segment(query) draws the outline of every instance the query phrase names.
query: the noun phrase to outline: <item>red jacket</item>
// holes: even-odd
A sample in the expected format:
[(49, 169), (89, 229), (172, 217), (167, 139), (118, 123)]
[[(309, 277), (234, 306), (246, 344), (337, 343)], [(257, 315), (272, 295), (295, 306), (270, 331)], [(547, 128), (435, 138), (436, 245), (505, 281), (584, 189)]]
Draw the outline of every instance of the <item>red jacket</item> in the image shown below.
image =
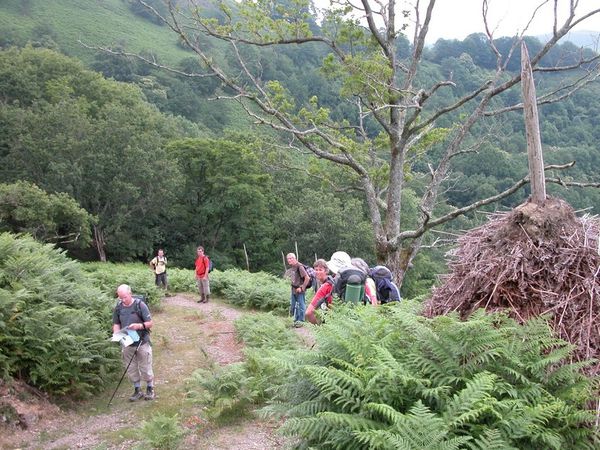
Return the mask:
[(199, 278), (206, 278), (208, 274), (210, 263), (208, 257), (205, 255), (201, 257), (197, 257), (196, 261), (195, 262), (195, 269), (196, 277)]

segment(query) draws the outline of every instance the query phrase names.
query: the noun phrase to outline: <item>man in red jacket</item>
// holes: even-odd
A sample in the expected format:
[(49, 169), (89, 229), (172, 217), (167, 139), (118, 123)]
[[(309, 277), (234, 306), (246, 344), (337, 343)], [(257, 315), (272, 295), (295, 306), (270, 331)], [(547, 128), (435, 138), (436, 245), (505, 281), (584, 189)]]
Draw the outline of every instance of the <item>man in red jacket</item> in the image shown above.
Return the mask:
[(197, 301), (200, 303), (208, 303), (210, 294), (209, 277), (210, 262), (208, 257), (204, 253), (204, 249), (201, 245), (197, 249), (197, 257), (195, 263), (195, 273), (197, 286), (200, 294), (200, 299)]

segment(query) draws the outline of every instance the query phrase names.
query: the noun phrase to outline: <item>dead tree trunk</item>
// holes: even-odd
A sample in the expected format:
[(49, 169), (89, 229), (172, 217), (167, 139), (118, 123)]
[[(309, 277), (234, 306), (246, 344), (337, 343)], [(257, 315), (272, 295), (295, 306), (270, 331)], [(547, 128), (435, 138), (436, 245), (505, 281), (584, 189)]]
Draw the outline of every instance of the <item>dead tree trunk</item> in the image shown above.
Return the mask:
[(536, 93), (531, 64), (525, 42), (521, 42), (521, 69), (523, 106), (526, 134), (529, 171), (531, 186), (531, 197), (533, 202), (537, 204), (542, 205), (546, 199), (546, 194), (543, 157), (539, 124)]
[(107, 261), (106, 257), (104, 233), (100, 226), (96, 225), (93, 228), (94, 235), (94, 239), (93, 244), (97, 251), (99, 259), (102, 263)]

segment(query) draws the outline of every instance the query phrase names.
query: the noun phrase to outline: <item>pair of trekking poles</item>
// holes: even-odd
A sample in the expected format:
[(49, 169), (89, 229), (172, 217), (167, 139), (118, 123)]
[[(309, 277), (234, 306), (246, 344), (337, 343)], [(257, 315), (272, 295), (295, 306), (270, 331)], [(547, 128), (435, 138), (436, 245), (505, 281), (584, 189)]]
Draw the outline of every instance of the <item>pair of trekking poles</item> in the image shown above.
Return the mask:
[(142, 338), (138, 340), (134, 353), (131, 358), (122, 375), (117, 386), (112, 395), (108, 403), (107, 407), (110, 407), (111, 403), (123, 380), (132, 362), (135, 357), (140, 346), (142, 342)]

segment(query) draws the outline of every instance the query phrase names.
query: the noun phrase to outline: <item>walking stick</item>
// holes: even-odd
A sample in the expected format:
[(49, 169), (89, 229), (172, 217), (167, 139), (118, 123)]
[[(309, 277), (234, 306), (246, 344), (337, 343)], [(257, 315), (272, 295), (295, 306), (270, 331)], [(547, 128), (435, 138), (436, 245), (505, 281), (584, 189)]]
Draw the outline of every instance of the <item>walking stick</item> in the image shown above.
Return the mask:
[(111, 397), (108, 403), (107, 407), (110, 407), (110, 405), (116, 393), (120, 386), (129, 367), (132, 362), (132, 361), (136, 355), (142, 340), (140, 339), (137, 344), (134, 353), (131, 358), (120, 379), (118, 384)]

